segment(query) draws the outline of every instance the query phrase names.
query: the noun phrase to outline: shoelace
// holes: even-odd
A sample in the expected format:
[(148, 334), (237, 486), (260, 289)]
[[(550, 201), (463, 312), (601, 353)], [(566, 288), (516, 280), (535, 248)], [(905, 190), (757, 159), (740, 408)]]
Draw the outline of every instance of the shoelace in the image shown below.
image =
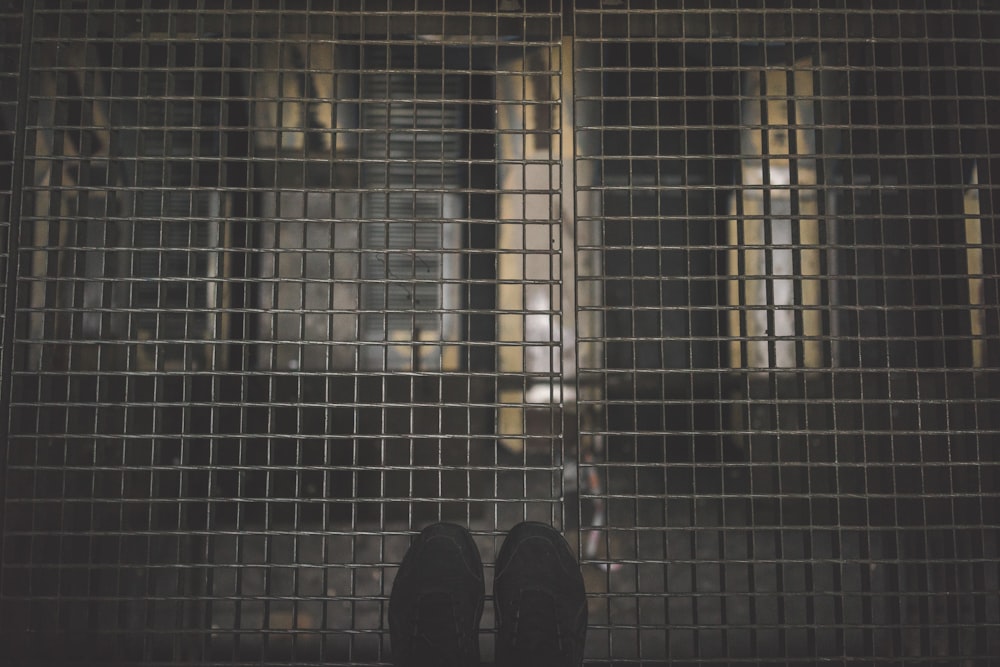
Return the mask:
[(515, 650), (523, 665), (558, 665), (567, 663), (569, 657), (563, 649), (562, 632), (557, 622), (555, 602), (551, 594), (541, 591), (528, 589), (522, 592), (515, 622), (513, 636)]

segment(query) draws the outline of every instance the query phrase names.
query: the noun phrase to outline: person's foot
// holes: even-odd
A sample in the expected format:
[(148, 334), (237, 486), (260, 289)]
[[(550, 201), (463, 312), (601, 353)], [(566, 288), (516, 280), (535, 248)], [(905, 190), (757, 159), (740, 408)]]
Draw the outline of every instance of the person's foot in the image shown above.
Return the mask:
[(484, 584), (482, 563), (475, 543), (467, 530), (455, 524), (437, 523), (426, 527), (409, 547), (394, 581), (389, 603), (389, 619), (393, 664), (399, 667), (416, 667), (424, 665), (473, 666), (479, 663), (479, 624), (483, 610)]
[(550, 526), (534, 522), (523, 522), (513, 527), (504, 542), (497, 557), (494, 590), (497, 621), (496, 662), (498, 667), (538, 665), (577, 667), (582, 664), (587, 624), (587, 606), (583, 578), (578, 565), (564, 538)]

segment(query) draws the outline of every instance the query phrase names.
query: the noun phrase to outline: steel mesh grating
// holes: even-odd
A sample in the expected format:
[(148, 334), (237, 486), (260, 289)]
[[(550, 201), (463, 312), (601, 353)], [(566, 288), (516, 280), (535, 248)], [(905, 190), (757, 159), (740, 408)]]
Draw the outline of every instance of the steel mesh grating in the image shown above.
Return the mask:
[[(0, 329), (6, 333), (7, 321), (7, 291), (9, 264), (9, 240), (12, 216), (17, 213), (12, 207), (11, 191), (15, 186), (15, 128), (17, 121), (18, 80), (21, 70), (19, 47), (22, 15), (15, 3), (0, 5), (0, 20), (2, 24), (3, 37), (0, 41), (0, 106), (0, 117), (4, 118), (0, 130), (0, 204), (0, 273), (3, 277), (0, 283), (0, 300), (5, 304), (0, 314)], [(0, 367), (6, 368), (4, 355), (7, 351), (5, 346), (0, 353)]]
[[(733, 1), (505, 2), (481, 9), (448, 2), (292, 1), (270, 3), (37, 0), (0, 6), (0, 254), (2, 289), (0, 651), (26, 664), (341, 664), (390, 662), (385, 610), (394, 573), (413, 532), (440, 518), (470, 526), (490, 571), (502, 534), (523, 517), (556, 524), (578, 550), (590, 597), (587, 662), (714, 664), (780, 662), (992, 664), (1000, 655), (997, 420), (1000, 319), (995, 145), (1000, 144), (1000, 12), (986, 2), (908, 3), (815, 2), (740, 10)], [(482, 632), (485, 659), (493, 658), (489, 604)]]
[(591, 204), (577, 215), (578, 293), (591, 295), (577, 314), (594, 313), (593, 333), (579, 332), (594, 354), (580, 358), (580, 439), (602, 455), (581, 464), (582, 477), (600, 481), (580, 497), (602, 512), (602, 527), (589, 533), (585, 561), (606, 569), (594, 591), (603, 603), (593, 630), (606, 658), (719, 662), (766, 659), (857, 661), (926, 659), (983, 660), (996, 655), (996, 456), (992, 451), (995, 361), (993, 295), (986, 296), (996, 252), (982, 202), (995, 197), (982, 174), (996, 139), (995, 12), (955, 2), (944, 12), (902, 3), (873, 10), (817, 7), (774, 13), (695, 9), (679, 15), (674, 4), (576, 11), (576, 125), (578, 190), (591, 193)]

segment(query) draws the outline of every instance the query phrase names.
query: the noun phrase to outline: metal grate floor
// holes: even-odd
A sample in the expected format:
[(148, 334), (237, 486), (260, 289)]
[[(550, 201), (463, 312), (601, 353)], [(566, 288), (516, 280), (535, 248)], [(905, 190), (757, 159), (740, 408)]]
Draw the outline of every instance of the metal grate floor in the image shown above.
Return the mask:
[[(386, 613), (393, 577), (412, 535), (436, 519), (469, 525), (490, 575), (504, 532), (523, 518), (549, 522), (564, 532), (580, 559), (590, 604), (588, 664), (993, 664), (1000, 660), (1000, 281), (997, 207), (1000, 202), (1000, 11), (987, 1), (742, 3), (701, 0), (500, 2), (483, 9), (445, 0), (132, 1), (0, 0), (0, 652), (15, 664), (389, 664)], [(481, 631), (485, 660), (493, 661), (493, 609), (487, 604)]]

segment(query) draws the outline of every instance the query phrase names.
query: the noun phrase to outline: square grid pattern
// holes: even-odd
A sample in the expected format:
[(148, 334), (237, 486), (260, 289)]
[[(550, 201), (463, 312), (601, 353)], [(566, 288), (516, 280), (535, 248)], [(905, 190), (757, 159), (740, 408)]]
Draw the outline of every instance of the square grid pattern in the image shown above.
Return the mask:
[[(496, 551), (506, 531), (523, 518), (544, 521), (563, 531), (581, 561), (590, 605), (587, 663), (658, 664), (955, 662), (988, 665), (1000, 656), (999, 344), (1000, 11), (986, 2), (801, 2), (756, 8), (719, 0), (458, 3), (447, 0), (289, 0), (243, 4), (225, 0), (0, 1), (0, 326), (0, 653), (26, 664), (389, 664), (386, 616), (393, 577), (412, 535), (434, 520), (468, 525), (484, 557), (488, 597)], [(484, 660), (493, 660), (493, 613), (487, 602), (482, 635)]]

